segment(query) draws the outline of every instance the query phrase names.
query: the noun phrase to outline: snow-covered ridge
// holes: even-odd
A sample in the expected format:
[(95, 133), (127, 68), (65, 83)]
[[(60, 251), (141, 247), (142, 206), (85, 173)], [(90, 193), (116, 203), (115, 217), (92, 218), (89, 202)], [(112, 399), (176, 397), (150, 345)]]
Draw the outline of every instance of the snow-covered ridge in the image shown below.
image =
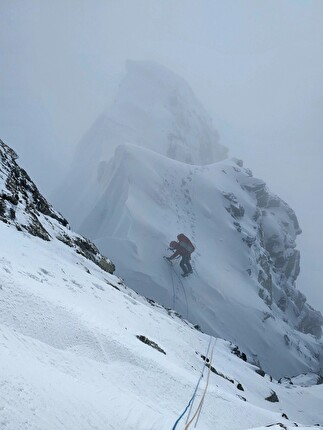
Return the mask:
[(129, 142), (152, 150), (173, 159), (190, 164), (209, 164), (227, 157), (227, 149), (219, 143), (219, 136), (213, 125), (210, 118), (187, 83), (173, 72), (157, 63), (140, 61), (128, 61), (126, 65), (127, 73), (120, 85), (113, 104), (99, 119), (88, 132), (80, 146), (93, 146), (97, 149), (99, 145), (104, 159), (109, 158), (116, 147), (120, 144)]
[[(286, 203), (269, 191), (263, 181), (253, 177), (251, 171), (244, 168), (240, 160), (223, 160), (227, 152), (218, 146), (218, 137), (207, 114), (185, 82), (168, 70), (154, 63), (129, 63), (126, 77), (121, 83), (115, 102), (98, 120), (80, 143), (68, 179), (64, 181), (56, 201), (78, 231), (92, 239), (98, 247), (115, 261), (120, 275), (138, 292), (178, 312), (205, 331), (239, 344), (247, 353), (249, 360), (259, 364), (275, 377), (290, 376), (313, 370), (317, 372), (322, 366), (322, 345), (321, 341), (323, 317), (308, 304), (303, 294), (297, 290), (296, 281), (299, 271), (300, 254), (296, 246), (296, 237), (301, 232), (295, 213)], [(175, 277), (175, 283), (162, 257), (167, 252), (168, 244), (180, 233), (184, 233), (196, 244), (196, 251), (193, 255), (194, 275), (185, 281), (185, 289)], [(183, 138), (172, 140), (174, 134)]]
[[(223, 337), (241, 346), (250, 361), (258, 364), (275, 377), (290, 376), (306, 371), (319, 371), (322, 362), (320, 337), (323, 319), (321, 314), (309, 306), (304, 295), (297, 290), (295, 283), (299, 270), (299, 255), (295, 241), (300, 229), (295, 214), (287, 204), (268, 190), (263, 181), (253, 177), (249, 169), (245, 169), (240, 161), (230, 160), (206, 166), (191, 166), (134, 145), (119, 145), (102, 178), (102, 191), (95, 190), (97, 200), (82, 222), (80, 231), (90, 238), (115, 261), (120, 275), (139, 293), (175, 310), (208, 333)], [(197, 247), (193, 256), (194, 276), (185, 279), (184, 291), (177, 277), (173, 279), (162, 257), (167, 251), (168, 244), (180, 232), (186, 233)], [(180, 275), (179, 267), (175, 264), (174, 269)]]
[[(97, 194), (94, 189), (100, 188), (109, 161), (113, 155), (116, 148), (121, 144), (131, 143), (154, 151), (169, 158), (189, 164), (203, 165), (212, 163), (227, 158), (228, 149), (219, 143), (219, 135), (213, 124), (211, 119), (185, 80), (161, 65), (153, 62), (137, 61), (128, 61), (126, 67), (126, 74), (120, 85), (114, 101), (110, 107), (95, 121), (78, 145), (74, 162), (67, 178), (64, 182), (68, 195), (73, 195), (75, 200), (73, 207), (59, 195), (55, 199), (64, 213), (73, 223), (79, 211), (87, 212), (89, 207), (95, 201)], [(79, 226), (74, 224), (75, 229)]]
[(114, 272), (114, 266), (112, 262), (101, 255), (96, 247), (91, 242), (80, 235), (71, 232), (67, 220), (51, 206), (41, 194), (26, 172), (16, 162), (17, 156), (13, 150), (0, 140), (0, 221), (5, 223), (14, 225), (17, 230), (27, 232), (44, 240), (48, 241), (55, 238), (61, 241), (72, 248), (78, 253), (92, 260), (102, 268), (110, 273)]
[[(27, 180), (26, 195), (16, 187), (18, 201), (10, 202), (12, 195), (6, 187), (10, 166), (18, 168), (13, 162), (15, 154), (1, 143), (2, 166), (0, 171), (3, 208), (0, 237), (0, 427), (7, 430), (90, 430), (168, 430), (173, 427), (189, 401), (204, 368), (204, 375), (197, 390), (190, 416), (191, 420), (206, 389), (202, 412), (198, 417), (198, 430), (219, 428), (229, 430), (282, 429), (322, 429), (322, 415), (323, 387), (321, 378), (314, 374), (276, 381), (258, 367), (246, 362), (245, 354), (229, 342), (212, 338), (196, 330), (189, 322), (179, 318), (174, 311), (147, 300), (130, 289), (117, 277), (103, 270), (93, 261), (55, 237), (60, 221), (34, 208), (36, 201), (29, 196), (31, 183)], [(28, 228), (31, 211), (51, 238), (46, 240)], [(177, 428), (183, 428), (188, 415), (187, 411)], [(11, 208), (18, 217), (8, 217)]]

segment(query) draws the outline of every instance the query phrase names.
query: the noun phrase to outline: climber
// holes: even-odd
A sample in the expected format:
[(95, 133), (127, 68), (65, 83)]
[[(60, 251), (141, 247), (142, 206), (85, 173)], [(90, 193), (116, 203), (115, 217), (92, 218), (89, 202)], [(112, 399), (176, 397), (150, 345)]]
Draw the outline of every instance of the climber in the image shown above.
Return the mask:
[(181, 256), (180, 268), (181, 267), (183, 271), (182, 277), (185, 277), (194, 272), (193, 271), (190, 263), (191, 257), (192, 252), (194, 252), (195, 248), (189, 239), (183, 234), (180, 234), (177, 236), (178, 242), (174, 241), (170, 242), (169, 248), (175, 251), (173, 255), (165, 258), (169, 261)]

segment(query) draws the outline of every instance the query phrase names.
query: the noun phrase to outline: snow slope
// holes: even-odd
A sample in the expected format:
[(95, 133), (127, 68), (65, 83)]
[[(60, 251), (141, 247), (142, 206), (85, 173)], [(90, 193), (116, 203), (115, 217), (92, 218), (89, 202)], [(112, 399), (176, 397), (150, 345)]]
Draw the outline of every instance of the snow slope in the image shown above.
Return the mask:
[(0, 220), (7, 224), (11, 224), (19, 231), (27, 232), (44, 240), (49, 241), (55, 238), (72, 248), (76, 252), (90, 259), (107, 272), (112, 273), (115, 269), (113, 263), (100, 254), (97, 248), (88, 240), (70, 230), (67, 220), (51, 206), (41, 194), (24, 169), (20, 168), (16, 162), (17, 156), (15, 152), (0, 140), (0, 185), (1, 189), (0, 198)]
[[(2, 249), (0, 305), (0, 361), (1, 367), (0, 416), (1, 428), (8, 430), (112, 429), (137, 430), (170, 429), (189, 401), (199, 377), (204, 362), (199, 355), (207, 353), (208, 337), (159, 307), (153, 306), (124, 286), (112, 275), (107, 275), (91, 262), (72, 253), (70, 249), (57, 241), (49, 242), (20, 233), (1, 223), (0, 228), (1, 238), (11, 245)], [(233, 383), (211, 372), (210, 383), (198, 426), (200, 430), (220, 427), (227, 430), (246, 429), (280, 422), (292, 428), (294, 422), (310, 425), (322, 423), (321, 405), (323, 398), (322, 385), (307, 387), (282, 385), (256, 373), (256, 368), (232, 354), (230, 344), (219, 339), (216, 344), (212, 365), (220, 373), (231, 379)], [(164, 349), (166, 355), (137, 340), (136, 335), (144, 335)], [(279, 398), (279, 403), (271, 403), (265, 400), (274, 390)], [(198, 391), (197, 401), (201, 398), (205, 386), (204, 379)], [(239, 382), (245, 391), (236, 389)], [(284, 412), (290, 420), (282, 418)], [(184, 428), (184, 420), (179, 428)]]
[[(148, 63), (128, 63), (128, 74), (121, 85), (114, 104), (93, 126), (80, 144), (69, 177), (64, 182), (56, 201), (78, 231), (95, 241), (96, 245), (116, 262), (119, 274), (136, 291), (174, 309), (207, 332), (240, 344), (251, 362), (258, 363), (268, 372), (276, 377), (291, 376), (310, 371), (318, 372), (322, 367), (322, 332), (323, 316), (306, 302), (306, 297), (297, 290), (295, 282), (299, 273), (300, 255), (296, 247), (296, 237), (301, 232), (296, 216), (290, 207), (278, 197), (270, 193), (263, 181), (252, 177), (250, 170), (244, 169), (241, 161), (221, 161), (227, 153), (218, 143), (218, 137), (206, 113), (185, 83), (177, 76), (160, 66)], [(169, 244), (180, 233), (186, 233), (198, 248), (193, 256), (194, 274), (182, 284), (178, 264), (174, 265), (175, 273), (162, 258)]]
[[(3, 211), (0, 220), (0, 428), (8, 430), (104, 430), (159, 430), (172, 428), (193, 394), (205, 362), (202, 356), (211, 358), (211, 371), (204, 367), (204, 377), (199, 385), (190, 417), (194, 414), (201, 399), (208, 379), (208, 386), (197, 428), (203, 430), (218, 428), (232, 430), (263, 428), (272, 425), (272, 429), (289, 428), (322, 428), (313, 425), (322, 424), (323, 385), (313, 385), (313, 375), (303, 376), (299, 385), (285, 379), (279, 383), (261, 372), (259, 368), (247, 363), (237, 356), (242, 354), (227, 341), (211, 338), (200, 332), (173, 312), (165, 309), (130, 290), (119, 278), (103, 270), (92, 257), (83, 255), (74, 247), (56, 238), (62, 226), (51, 221), (51, 217), (34, 210), (35, 196), (29, 193), (33, 184), (27, 181), (24, 196), (21, 180), (22, 173), (5, 145), (1, 143), (0, 189)], [(35, 234), (35, 230), (20, 227), (33, 225), (35, 215), (50, 235), (50, 239)], [(8, 200), (13, 195), (7, 186), (13, 186), (22, 193), (18, 202)], [(11, 218), (10, 205), (15, 209), (23, 223)], [(159, 345), (144, 343), (136, 336), (143, 336)], [(184, 429), (186, 414), (176, 428)], [(14, 178), (9, 174), (13, 168), (18, 173)], [(213, 360), (210, 352), (214, 347)]]
[[(322, 344), (313, 335), (321, 335), (322, 316), (308, 305), (304, 296), (296, 290), (295, 285), (298, 269), (299, 254), (295, 247), (295, 239), (300, 230), (294, 213), (284, 202), (267, 191), (263, 182), (251, 176), (250, 171), (238, 166), (233, 160), (206, 166), (193, 166), (173, 160), (146, 149), (131, 145), (120, 145), (101, 180), (105, 188), (80, 228), (81, 232), (94, 240), (98, 247), (113, 258), (120, 274), (134, 290), (166, 306), (171, 307), (193, 323), (199, 325), (205, 332), (220, 336), (240, 345), (252, 362), (258, 363), (274, 377), (291, 376), (310, 370), (319, 371), (322, 362), (320, 356)], [(167, 252), (168, 243), (182, 232), (189, 236), (197, 247), (193, 257), (194, 274), (182, 281), (178, 264), (174, 263), (174, 273), (162, 258)]]

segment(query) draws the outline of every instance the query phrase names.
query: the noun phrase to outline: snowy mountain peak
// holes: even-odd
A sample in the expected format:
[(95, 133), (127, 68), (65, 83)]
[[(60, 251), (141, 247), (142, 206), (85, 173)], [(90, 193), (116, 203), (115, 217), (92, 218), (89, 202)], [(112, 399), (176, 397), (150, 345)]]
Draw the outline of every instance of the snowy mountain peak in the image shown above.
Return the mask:
[(219, 136), (213, 125), (212, 121), (186, 82), (176, 74), (156, 63), (127, 61), (127, 75), (120, 85), (114, 106), (110, 112), (113, 119), (121, 121), (130, 129), (136, 129), (138, 134), (135, 139), (128, 138), (128, 142), (137, 144), (153, 150), (170, 158), (190, 164), (209, 164), (227, 158), (227, 149), (219, 143)]
[(127, 74), (121, 82), (113, 103), (95, 122), (82, 139), (77, 148), (75, 158), (69, 175), (64, 184), (68, 195), (73, 195), (75, 200), (73, 208), (59, 194), (55, 199), (59, 206), (73, 223), (77, 215), (82, 210), (87, 211), (96, 198), (96, 194), (92, 194), (95, 187), (100, 187), (103, 169), (108, 168), (108, 164), (118, 146), (129, 143), (151, 150), (167, 157), (187, 164), (205, 165), (227, 158), (227, 149), (219, 143), (219, 135), (212, 123), (211, 119), (186, 82), (170, 70), (156, 63), (150, 62), (139, 62), (127, 61)]
[(103, 116), (100, 120), (100, 127), (94, 126), (94, 136), (100, 136), (104, 146), (102, 150), (106, 157), (111, 154), (111, 149), (121, 143), (130, 143), (145, 147), (173, 159), (190, 164), (207, 164), (224, 159), (227, 155), (227, 149), (219, 143), (219, 136), (206, 112), (186, 82), (174, 73), (157, 63), (128, 61), (126, 66), (127, 74), (121, 83), (113, 105)]
[(13, 150), (0, 140), (0, 221), (15, 226), (18, 231), (26, 232), (43, 240), (49, 241), (54, 238), (59, 240), (75, 250), (78, 253), (91, 260), (109, 273), (113, 273), (114, 269), (113, 263), (101, 255), (95, 245), (80, 235), (71, 232), (67, 220), (51, 206), (41, 194), (36, 186), (25, 171), (16, 163), (17, 155)]

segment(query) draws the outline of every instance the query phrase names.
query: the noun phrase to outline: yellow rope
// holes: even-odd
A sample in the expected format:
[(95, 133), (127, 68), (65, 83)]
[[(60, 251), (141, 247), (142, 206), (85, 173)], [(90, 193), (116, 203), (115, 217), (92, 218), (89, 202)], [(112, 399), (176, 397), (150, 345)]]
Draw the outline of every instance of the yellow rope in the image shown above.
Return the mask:
[[(185, 430), (187, 430), (191, 424), (194, 420), (202, 406), (205, 397), (209, 382), (209, 378), (210, 376), (212, 363), (213, 355), (214, 350), (216, 342), (217, 338), (212, 348), (211, 356), (210, 358), (209, 369), (207, 377), (206, 385), (201, 399), (197, 408), (192, 418), (186, 425), (184, 429)], [(204, 358), (207, 359), (207, 358), (208, 357)]]

